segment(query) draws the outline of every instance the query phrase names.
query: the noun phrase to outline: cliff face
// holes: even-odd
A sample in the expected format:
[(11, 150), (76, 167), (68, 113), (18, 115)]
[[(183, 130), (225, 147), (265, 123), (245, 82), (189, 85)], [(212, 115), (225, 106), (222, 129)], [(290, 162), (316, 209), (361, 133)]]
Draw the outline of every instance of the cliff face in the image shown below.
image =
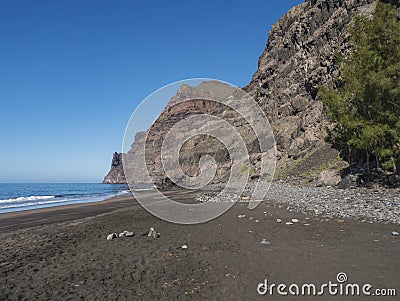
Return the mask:
[[(175, 150), (179, 149), (179, 160), (172, 159), (167, 165), (169, 176), (185, 184), (184, 176), (180, 174), (180, 168), (190, 177), (199, 176), (201, 159), (208, 155), (216, 161), (209, 164), (217, 169), (211, 183), (225, 183), (228, 179), (231, 168), (240, 169), (247, 159), (242, 153), (234, 152), (230, 154), (239, 160), (232, 160), (227, 148), (217, 139), (222, 138), (225, 144), (231, 149), (238, 149), (242, 140), (236, 139), (236, 132), (242, 138), (247, 150), (245, 154), (251, 154), (249, 159), (252, 163), (254, 171), (260, 172), (261, 168), (258, 154), (260, 150), (256, 136), (249, 123), (237, 112), (228, 105), (241, 102), (243, 105), (239, 110), (250, 112), (251, 107), (246, 94), (224, 83), (213, 81), (200, 83), (196, 88), (184, 84), (178, 90), (176, 94), (169, 102), (166, 108), (148, 131), (137, 134), (131, 148), (128, 153), (124, 155), (124, 163), (126, 175), (130, 182), (140, 183), (147, 182), (145, 175), (147, 169), (154, 183), (163, 183), (167, 177), (163, 167), (161, 156), (165, 159), (172, 158)], [(172, 136), (170, 131), (175, 129), (179, 121), (188, 120), (191, 116), (189, 123), (183, 125), (182, 131), (178, 130)], [(272, 137), (268, 133), (268, 126), (262, 132), (262, 137)], [(209, 116), (218, 117), (218, 120), (209, 120)], [(228, 130), (231, 125), (235, 130)], [(145, 156), (145, 167), (142, 161)], [(160, 153), (163, 148), (163, 155)], [(178, 160), (180, 164), (175, 164)], [(236, 165), (232, 166), (233, 161)]]
[[(323, 105), (317, 93), (317, 87), (326, 84), (335, 84), (335, 79), (339, 74), (336, 63), (336, 53), (346, 54), (348, 51), (346, 27), (357, 14), (370, 15), (375, 7), (376, 2), (372, 0), (310, 0), (293, 8), (276, 23), (270, 31), (266, 48), (258, 60), (258, 69), (244, 90), (254, 97), (268, 117), (274, 130), (278, 151), (278, 158), (282, 161), (301, 158), (324, 144), (325, 129), (329, 124), (323, 111)], [(188, 98), (207, 98), (207, 89), (183, 85), (169, 103), (163, 113), (153, 126), (152, 132), (147, 139), (153, 145), (158, 145), (173, 122), (185, 117), (190, 112), (202, 112), (222, 116), (223, 110), (212, 103), (189, 103), (172, 106), (177, 100)], [(182, 166), (189, 173), (197, 173), (198, 158), (207, 153), (211, 146), (218, 146), (215, 141), (201, 139), (188, 144), (188, 152), (183, 151)], [(223, 181), (230, 167), (228, 156), (222, 151), (209, 154), (217, 157), (219, 171), (215, 182)], [(160, 181), (164, 177), (158, 155), (154, 153), (146, 157), (147, 164)], [(113, 166), (103, 182), (114, 183), (125, 180), (120, 165)], [(251, 161), (257, 174), (257, 148), (252, 146), (252, 136), (245, 142), (250, 148)], [(144, 135), (139, 134), (128, 156), (134, 156), (135, 149), (143, 143)], [(236, 125), (240, 132), (246, 133), (246, 125), (240, 122)], [(399, 0), (392, 0), (391, 3), (399, 5)]]
[(317, 1), (306, 2), (293, 8), (275, 24), (270, 32), (266, 49), (259, 59), (258, 68), (251, 81), (245, 90), (254, 96), (268, 116), (273, 125), (278, 148), (281, 157), (297, 158), (301, 157), (322, 144), (325, 133), (325, 128), (329, 125), (323, 112), (323, 105), (317, 94), (317, 87), (326, 84), (334, 84), (335, 78), (339, 75), (336, 62), (336, 53), (345, 54), (348, 50), (346, 28), (350, 21), (358, 14), (370, 15), (375, 6), (375, 1), (367, 0), (343, 0)]

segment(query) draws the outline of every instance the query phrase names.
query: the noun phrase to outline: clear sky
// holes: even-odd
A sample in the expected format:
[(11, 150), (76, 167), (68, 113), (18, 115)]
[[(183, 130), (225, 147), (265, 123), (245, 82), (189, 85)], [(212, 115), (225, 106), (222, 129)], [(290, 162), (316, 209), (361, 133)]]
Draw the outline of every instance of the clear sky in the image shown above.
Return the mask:
[(271, 25), (292, 7), (305, 1), (298, 0), (262, 1), (104, 1), (43, 1), (39, 0), (17, 1), (0, 1), (0, 101), (1, 107), (0, 130), (0, 182), (101, 182), (109, 168), (113, 151), (121, 151), (125, 127), (133, 110), (147, 95), (169, 83), (193, 77), (215, 78), (240, 86), (246, 85), (257, 68), (257, 59), (264, 49)]

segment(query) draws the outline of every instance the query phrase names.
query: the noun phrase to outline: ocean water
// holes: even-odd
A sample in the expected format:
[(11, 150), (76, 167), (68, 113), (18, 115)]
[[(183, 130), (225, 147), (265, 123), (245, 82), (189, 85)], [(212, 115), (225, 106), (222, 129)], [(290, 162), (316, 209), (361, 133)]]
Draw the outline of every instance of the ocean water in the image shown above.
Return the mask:
[(70, 204), (101, 201), (119, 195), (130, 194), (128, 186), (123, 184), (100, 184), (92, 183), (88, 184), (80, 183), (75, 184), (69, 183), (62, 184), (56, 183), (45, 184), (31, 183), (0, 183), (0, 213), (25, 210)]

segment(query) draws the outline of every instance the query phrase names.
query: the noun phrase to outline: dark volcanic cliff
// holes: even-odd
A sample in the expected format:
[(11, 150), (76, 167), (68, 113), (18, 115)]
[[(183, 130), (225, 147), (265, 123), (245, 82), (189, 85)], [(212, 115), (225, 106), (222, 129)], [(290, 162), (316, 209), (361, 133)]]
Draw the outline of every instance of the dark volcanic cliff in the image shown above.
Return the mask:
[[(324, 144), (325, 129), (329, 124), (324, 114), (322, 102), (317, 93), (317, 87), (326, 84), (335, 84), (335, 80), (339, 74), (336, 59), (336, 53), (346, 54), (348, 51), (346, 27), (357, 14), (371, 15), (377, 1), (369, 0), (310, 0), (293, 8), (278, 21), (271, 29), (265, 51), (261, 55), (258, 62), (258, 69), (244, 90), (254, 97), (267, 115), (272, 125), (276, 140), (279, 160), (286, 163), (303, 157)], [(176, 120), (184, 116), (189, 107), (185, 108), (180, 106), (171, 110), (167, 108), (153, 127), (157, 128), (158, 134), (153, 134), (148, 137), (153, 142), (162, 138), (171, 120)], [(207, 152), (205, 147), (194, 141), (192, 145), (200, 145), (200, 150), (191, 153), (191, 158), (183, 158), (183, 169), (195, 174), (196, 159)], [(175, 99), (184, 98), (191, 94), (200, 98), (207, 96), (198, 89), (184, 85), (180, 88), (177, 94), (170, 102), (168, 106), (172, 105)], [(105, 183), (115, 183), (125, 181), (121, 164), (113, 166), (104, 180)], [(226, 177), (223, 171), (229, 169), (228, 158), (222, 153), (215, 154), (220, 161), (220, 172), (216, 182), (220, 181)], [(159, 172), (158, 180), (163, 177), (161, 166), (155, 156), (145, 159), (155, 173)], [(201, 107), (195, 107), (191, 109), (221, 115), (221, 109), (214, 107), (211, 103)], [(250, 151), (253, 165), (257, 172), (257, 148)], [(393, 0), (389, 2), (399, 5), (399, 0)], [(139, 138), (134, 144), (142, 143)], [(251, 145), (251, 139), (247, 142)]]

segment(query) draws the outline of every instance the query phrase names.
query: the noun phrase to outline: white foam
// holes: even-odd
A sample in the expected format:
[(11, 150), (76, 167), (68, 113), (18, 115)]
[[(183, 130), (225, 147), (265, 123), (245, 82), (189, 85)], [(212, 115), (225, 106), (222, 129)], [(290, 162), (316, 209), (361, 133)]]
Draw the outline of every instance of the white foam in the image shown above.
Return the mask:
[(0, 200), (0, 204), (5, 204), (10, 203), (21, 202), (21, 203), (29, 201), (47, 200), (55, 198), (55, 196), (30, 196), (28, 197), (21, 197), (6, 199)]
[(22, 203), (16, 204), (0, 205), (0, 209), (18, 208), (25, 207), (35, 206), (40, 205), (44, 205), (49, 204), (66, 202), (68, 200), (63, 199), (61, 200), (44, 201), (34, 202)]
[(124, 194), (129, 194), (132, 192), (129, 190), (126, 190), (118, 192), (115, 196), (126, 195)]
[(121, 191), (115, 194), (109, 195), (83, 195), (70, 198), (66, 197), (56, 196), (46, 195), (48, 196), (31, 196), (21, 197), (6, 199), (0, 199), (0, 209), (8, 209), (17, 208), (42, 206), (46, 207), (48, 206), (64, 205), (61, 203), (80, 203), (88, 201), (93, 201), (93, 202), (105, 200), (115, 196), (131, 194), (130, 190), (124, 190), (126, 191)]

